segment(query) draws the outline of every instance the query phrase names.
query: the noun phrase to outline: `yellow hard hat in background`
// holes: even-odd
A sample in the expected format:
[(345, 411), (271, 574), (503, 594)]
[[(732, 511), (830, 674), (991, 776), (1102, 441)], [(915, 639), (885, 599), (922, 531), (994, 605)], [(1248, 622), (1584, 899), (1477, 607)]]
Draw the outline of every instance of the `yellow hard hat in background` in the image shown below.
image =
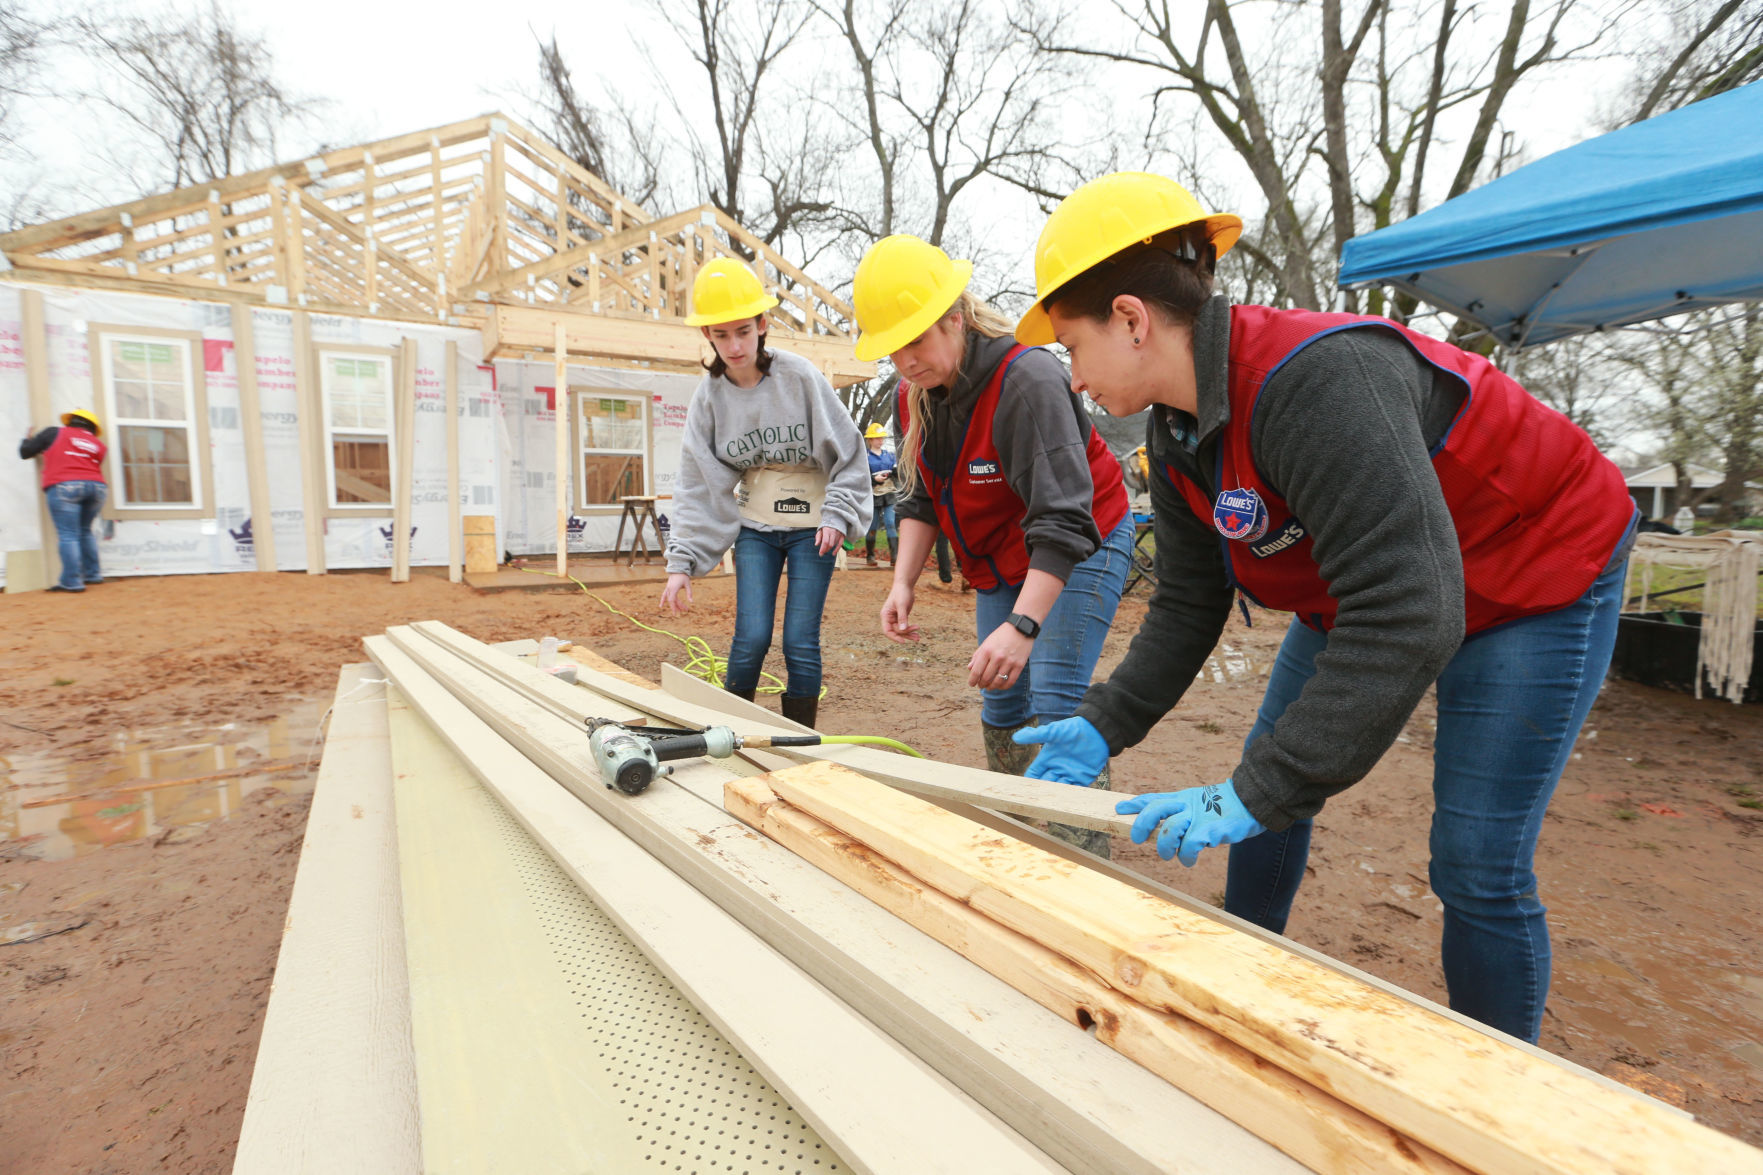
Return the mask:
[(690, 326), (709, 326), (755, 317), (778, 305), (778, 299), (767, 294), (754, 271), (733, 258), (718, 258), (706, 264), (699, 272), (692, 287), (692, 313), (684, 320)]
[(941, 249), (907, 233), (884, 238), (869, 249), (855, 272), (852, 303), (861, 333), (853, 352), (860, 361), (872, 361), (895, 352), (915, 340), (952, 307), (971, 279), (972, 262), (952, 259)]
[(881, 424), (872, 422), (865, 431), (864, 436), (865, 440), (881, 438), (885, 439), (889, 433)]
[(60, 419), (63, 425), (72, 425), (75, 419), (80, 419), (88, 422), (92, 425), (94, 432), (101, 434), (102, 430), (99, 419), (93, 411), (85, 408), (77, 408), (62, 415)]
[(1035, 251), (1036, 301), (1019, 322), (1015, 334), (1020, 343), (1036, 345), (1054, 342), (1054, 332), (1045, 308), (1045, 298), (1099, 263), (1132, 246), (1148, 242), (1163, 231), (1201, 223), (1218, 256), (1223, 256), (1241, 236), (1242, 220), (1233, 214), (1208, 214), (1185, 188), (1166, 177), (1140, 172), (1118, 172), (1096, 179), (1078, 188), (1053, 211), (1042, 230)]

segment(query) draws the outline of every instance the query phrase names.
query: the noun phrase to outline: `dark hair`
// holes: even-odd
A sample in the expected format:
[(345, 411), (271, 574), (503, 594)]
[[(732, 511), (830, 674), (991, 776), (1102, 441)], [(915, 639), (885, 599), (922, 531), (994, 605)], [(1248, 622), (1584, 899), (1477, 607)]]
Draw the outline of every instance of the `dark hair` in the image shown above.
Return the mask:
[(93, 423), (82, 417), (75, 416), (68, 422), (69, 426), (79, 428), (91, 433), (96, 434), (97, 428)]
[[(761, 336), (759, 347), (755, 362), (762, 376), (769, 374), (773, 360), (773, 354), (765, 345), (765, 337), (769, 334), (763, 315), (758, 315), (753, 318)], [(712, 341), (713, 359), (707, 362), (701, 361), (701, 365), (715, 378), (721, 378), (727, 375), (728, 367)], [(712, 325), (728, 325), (722, 323)]]
[(1104, 322), (1111, 316), (1113, 299), (1121, 295), (1131, 295), (1156, 308), (1178, 325), (1191, 326), (1200, 309), (1213, 296), (1215, 251), (1203, 237), (1184, 239), (1184, 229), (1161, 234), (1148, 244), (1130, 248), (1080, 274), (1047, 297), (1044, 304), (1049, 311), (1057, 304), (1062, 313)]

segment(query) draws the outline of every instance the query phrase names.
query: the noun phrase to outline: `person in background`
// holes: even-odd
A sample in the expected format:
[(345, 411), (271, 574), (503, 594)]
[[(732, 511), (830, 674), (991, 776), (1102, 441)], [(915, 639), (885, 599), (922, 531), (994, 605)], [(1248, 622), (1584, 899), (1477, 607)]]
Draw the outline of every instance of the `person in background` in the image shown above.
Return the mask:
[(22, 459), (41, 458), (41, 483), (58, 536), (60, 576), (49, 591), (82, 592), (87, 586), (103, 583), (97, 539), (92, 529), (106, 499), (107, 487), (101, 467), (108, 447), (101, 438), (101, 426), (95, 412), (80, 407), (62, 415), (62, 427), (50, 426), (20, 442), (19, 454)]
[(875, 541), (878, 528), (886, 534), (890, 564), (895, 561), (899, 543), (894, 501), (896, 457), (882, 448), (888, 431), (878, 423), (871, 423), (864, 435), (868, 451), (868, 462), (873, 489), (872, 518), (865, 540), (866, 565), (876, 566)]
[(1619, 471), (1569, 419), (1539, 402), (1487, 360), (1379, 317), (1238, 305), (1213, 292), (1215, 262), (1242, 230), (1236, 215), (1209, 215), (1171, 179), (1121, 172), (1079, 187), (1048, 219), (1036, 250), (1036, 302), (1016, 328), (1021, 342), (1060, 342), (1071, 355), (1072, 384), (1117, 417), (1152, 408), (1148, 433), (1158, 581), (1143, 624), (1114, 673), (1090, 689), (1073, 718), (1024, 735), (1045, 747), (1028, 774), (1080, 784), (1176, 706), (1218, 641), (1236, 594), (1293, 614), (1237, 767), (1222, 781), (1127, 799), (1117, 810), (1136, 814), (1131, 837), (1191, 866), (1205, 848), (1230, 845), (1224, 909), (1280, 933), (1306, 870), (1313, 819), (1328, 799), (1361, 780), (1390, 746), (1429, 687), (1437, 686), (1430, 885), (1443, 905), (1442, 963), (1452, 1008), (1514, 1036), (1536, 1042), (1549, 983), (1550, 939), (1532, 862), (1546, 807), (1610, 663), (1637, 513)]
[[(854, 352), (862, 360), (889, 355), (901, 378), (896, 400), (900, 432), (899, 554), (880, 618), (884, 634), (898, 642), (917, 641), (919, 628), (910, 622), (916, 582), (938, 531), (950, 538), (963, 577), (975, 587), (978, 647), (970, 659), (968, 684), (981, 689), (981, 728), (989, 768), (1020, 775), (1033, 757), (1010, 736), (1036, 720), (1050, 721), (1072, 715), (1090, 679), (1125, 586), (1133, 531), (1120, 467), (1093, 426), (1060, 361), (1043, 349), (1016, 344), (1008, 320), (967, 291), (972, 266), (915, 237), (896, 234), (876, 243), (863, 258), (854, 278), (853, 303), (861, 333)], [(1105, 857), (1110, 849), (1106, 834), (1054, 825), (1053, 831), (1069, 842)], [(1082, 783), (1106, 789), (1110, 781), (1105, 762)]]
[(780, 577), (787, 563), (788, 577), (782, 640), (788, 679), (781, 706), (784, 716), (813, 727), (822, 687), (820, 624), (837, 549), (847, 536), (868, 528), (872, 495), (862, 436), (824, 376), (805, 359), (766, 346), (766, 311), (777, 305), (749, 267), (721, 257), (703, 266), (692, 287), (693, 312), (685, 321), (700, 328), (716, 354), (688, 408), (667, 553), (668, 579), (660, 600), (661, 609), (684, 615), (691, 602), (690, 578), (716, 569), (725, 551), (733, 547), (737, 584), (736, 619), (725, 679), (726, 690), (751, 701), (771, 642)]

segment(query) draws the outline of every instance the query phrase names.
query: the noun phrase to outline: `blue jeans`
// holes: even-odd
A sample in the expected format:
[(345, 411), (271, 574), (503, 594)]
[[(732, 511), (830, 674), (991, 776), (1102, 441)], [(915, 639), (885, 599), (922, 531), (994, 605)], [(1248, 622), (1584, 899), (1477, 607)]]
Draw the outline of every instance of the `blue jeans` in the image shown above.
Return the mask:
[[(1545, 908), (1538, 897), (1532, 861), (1545, 810), (1608, 669), (1615, 638), (1626, 567), (1604, 572), (1578, 601), (1562, 609), (1505, 624), (1467, 639), (1437, 680), (1438, 726), (1434, 756), (1435, 809), (1430, 833), (1430, 885), (1444, 907), (1442, 960), (1451, 1008), (1533, 1044), (1537, 1040), (1550, 979), (1551, 955)], [(1230, 848), (1225, 910), (1282, 933), (1306, 866), (1312, 821), (1304, 820), (1279, 833), (1268, 832)], [(1267, 733), (1309, 679), (1328, 637), (1293, 621), (1284, 639), (1248, 743)]]
[[(1085, 693), (1117, 609), (1129, 567), (1134, 528), (1130, 515), (1104, 539), (1101, 548), (1076, 566), (1043, 623), (1027, 664), (1019, 679), (1006, 689), (982, 689), (982, 722), (993, 727), (1014, 727), (1034, 721), (1044, 722), (1072, 716)], [(1014, 612), (1020, 587), (1002, 586), (976, 592), (976, 631), (982, 642)]]
[(866, 543), (872, 550), (878, 529), (885, 531), (890, 557), (892, 559), (899, 548), (896, 510), (891, 497), (885, 506), (878, 503), (882, 500), (878, 498), (872, 514), (872, 524), (866, 535)]
[(67, 590), (84, 590), (85, 581), (99, 582), (102, 578), (97, 538), (91, 529), (106, 499), (107, 488), (103, 481), (62, 481), (45, 491), (50, 514), (57, 531), (61, 569), (57, 586)]
[(821, 556), (816, 549), (816, 528), (763, 531), (743, 526), (733, 548), (737, 583), (736, 624), (728, 660), (725, 687), (732, 692), (744, 693), (755, 690), (771, 643), (779, 578), (787, 562), (788, 576), (782, 644), (788, 676), (786, 697), (818, 697), (821, 685), (820, 624), (837, 550)]

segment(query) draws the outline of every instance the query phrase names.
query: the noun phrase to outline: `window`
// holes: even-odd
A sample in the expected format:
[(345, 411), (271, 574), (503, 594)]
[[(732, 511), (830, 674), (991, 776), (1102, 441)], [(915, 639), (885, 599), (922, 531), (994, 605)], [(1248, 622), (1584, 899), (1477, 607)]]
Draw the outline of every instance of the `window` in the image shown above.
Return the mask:
[(641, 396), (613, 395), (586, 391), (574, 393), (579, 459), (576, 496), (579, 507), (618, 505), (621, 497), (647, 495), (649, 491), (647, 400)]
[(139, 329), (92, 326), (89, 331), (94, 377), (105, 417), (110, 489), (108, 517), (180, 518), (213, 516), (204, 496), (212, 478), (209, 464), (205, 378), (195, 348), (200, 335)]
[(392, 503), (393, 477), (393, 364), (389, 356), (325, 350), (320, 355), (320, 388), (323, 407), (327, 475), (331, 507), (389, 507)]

